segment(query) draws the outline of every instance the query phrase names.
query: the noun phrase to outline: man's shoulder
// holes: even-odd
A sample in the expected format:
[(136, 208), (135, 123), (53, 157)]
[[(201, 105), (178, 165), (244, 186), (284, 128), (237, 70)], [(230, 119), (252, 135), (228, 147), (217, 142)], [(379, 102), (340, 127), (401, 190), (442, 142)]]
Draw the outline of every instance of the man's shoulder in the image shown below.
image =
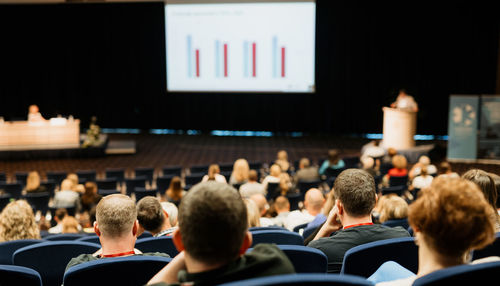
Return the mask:
[(67, 265), (66, 267), (66, 271), (70, 268), (79, 264), (86, 262), (97, 260), (99, 259), (98, 257), (94, 256), (91, 254), (82, 254), (78, 256), (71, 259)]

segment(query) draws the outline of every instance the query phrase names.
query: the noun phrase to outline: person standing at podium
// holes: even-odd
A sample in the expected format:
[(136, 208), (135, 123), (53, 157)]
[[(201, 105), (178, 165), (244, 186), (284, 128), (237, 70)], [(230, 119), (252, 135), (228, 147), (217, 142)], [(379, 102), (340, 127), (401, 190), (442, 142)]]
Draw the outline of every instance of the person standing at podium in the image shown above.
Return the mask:
[(31, 122), (40, 122), (45, 121), (45, 120), (39, 111), (39, 109), (37, 105), (31, 105), (29, 106), (28, 121)]
[(391, 106), (393, 108), (401, 109), (409, 111), (417, 112), (418, 110), (418, 106), (413, 97), (407, 93), (405, 89), (401, 89), (395, 102), (392, 103)]

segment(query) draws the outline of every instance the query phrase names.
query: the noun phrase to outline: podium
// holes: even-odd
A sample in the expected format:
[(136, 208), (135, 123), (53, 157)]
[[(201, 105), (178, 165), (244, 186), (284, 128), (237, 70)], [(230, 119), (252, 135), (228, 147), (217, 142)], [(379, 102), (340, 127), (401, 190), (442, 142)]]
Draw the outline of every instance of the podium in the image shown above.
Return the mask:
[(407, 110), (384, 107), (383, 110), (384, 114), (383, 127), (383, 139), (382, 143), (383, 147), (387, 148), (391, 147), (400, 150), (410, 149), (415, 146), (414, 136), (416, 133), (416, 112)]

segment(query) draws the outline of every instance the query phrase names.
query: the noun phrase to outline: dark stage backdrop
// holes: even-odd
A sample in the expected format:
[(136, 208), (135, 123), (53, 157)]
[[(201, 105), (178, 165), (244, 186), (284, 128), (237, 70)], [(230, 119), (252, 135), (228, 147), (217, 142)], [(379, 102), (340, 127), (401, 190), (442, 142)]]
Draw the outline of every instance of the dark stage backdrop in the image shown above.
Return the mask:
[(453, 6), (430, 4), (414, 1), (391, 5), (383, 1), (340, 1), (318, 0), (317, 12), (316, 94), (222, 94), (166, 93), (164, 17), (163, 3), (118, 3), (23, 5), (0, 5), (0, 115), (8, 119), (25, 118), (29, 104), (37, 103), (46, 117), (71, 114), (87, 125), (91, 116), (97, 115), (100, 126), (146, 128), (257, 130), (351, 133), (382, 132), (382, 107), (394, 100), (399, 88), (406, 88), (419, 103), (418, 133), (423, 134), (446, 134), (447, 128), (448, 98), (450, 94), (492, 94), (495, 89), (499, 36), (499, 19), (497, 10), (468, 1), (455, 1)]

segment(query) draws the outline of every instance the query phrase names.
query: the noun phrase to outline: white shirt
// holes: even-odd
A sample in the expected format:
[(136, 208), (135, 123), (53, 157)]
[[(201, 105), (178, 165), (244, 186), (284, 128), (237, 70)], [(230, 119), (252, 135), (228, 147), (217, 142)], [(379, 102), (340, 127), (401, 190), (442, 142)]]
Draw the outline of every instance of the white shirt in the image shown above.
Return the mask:
[[(225, 176), (219, 174), (215, 174), (215, 181), (218, 182), (223, 183), (227, 183)], [(209, 180), (209, 176), (207, 175), (206, 175), (202, 178), (202, 182), (207, 182)]]
[(417, 176), (417, 177), (413, 179), (412, 186), (415, 188), (421, 189), (426, 188), (430, 186), (433, 180), (433, 177), (429, 175), (425, 176)]
[(403, 97), (398, 96), (397, 100), (396, 101), (396, 108), (401, 109), (407, 109), (412, 110), (417, 108), (418, 107), (417, 104), (412, 96), (408, 95), (407, 95)]
[(267, 192), (263, 185), (257, 182), (249, 182), (242, 185), (241, 185), (239, 190), (240, 194), (243, 198), (248, 198), (253, 195), (256, 194), (261, 194), (265, 196)]
[(308, 223), (314, 220), (315, 216), (312, 215), (308, 213), (309, 212), (305, 209), (301, 211), (297, 210), (290, 212), (290, 213), (285, 220), (284, 226), (288, 229), (292, 231), (293, 231), (294, 227), (295, 227), (301, 224)]
[(265, 177), (262, 183), (263, 187), (267, 190), (268, 183), (278, 183), (280, 182), (280, 178), (278, 177), (276, 177), (269, 175)]

